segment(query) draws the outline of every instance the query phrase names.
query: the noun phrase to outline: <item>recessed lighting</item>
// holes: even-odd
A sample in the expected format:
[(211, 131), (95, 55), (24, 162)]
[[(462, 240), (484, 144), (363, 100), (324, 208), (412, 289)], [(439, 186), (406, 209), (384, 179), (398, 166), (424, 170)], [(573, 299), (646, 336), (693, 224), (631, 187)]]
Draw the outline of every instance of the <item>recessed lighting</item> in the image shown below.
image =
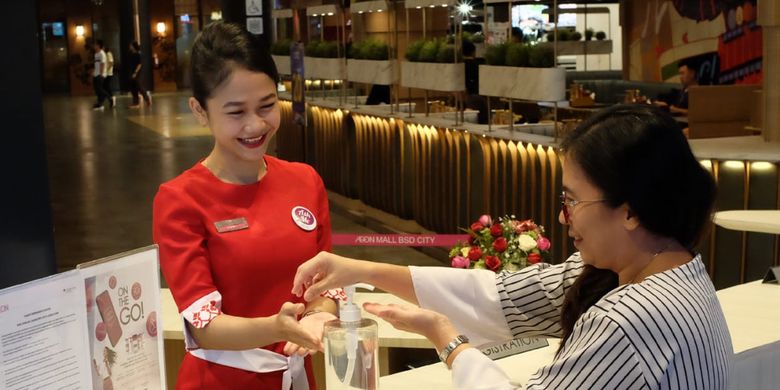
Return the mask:
[(736, 170), (740, 170), (744, 169), (745, 165), (743, 161), (739, 161), (732, 160), (723, 162), (723, 166), (727, 168)]
[(767, 162), (752, 162), (750, 165), (751, 169), (755, 170), (764, 171), (769, 171), (776, 167), (773, 163)]

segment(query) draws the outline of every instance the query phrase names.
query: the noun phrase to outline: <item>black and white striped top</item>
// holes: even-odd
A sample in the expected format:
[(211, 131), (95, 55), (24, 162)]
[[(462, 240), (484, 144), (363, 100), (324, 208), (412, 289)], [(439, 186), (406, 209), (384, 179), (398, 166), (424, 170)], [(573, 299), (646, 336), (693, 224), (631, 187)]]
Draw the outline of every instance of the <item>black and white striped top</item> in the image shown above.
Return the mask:
[[(711, 282), (700, 257), (696, 257), (686, 264), (651, 276), (639, 283), (620, 286), (607, 294), (579, 318), (561, 353), (549, 364), (539, 369), (524, 386), (530, 389), (727, 389), (732, 363), (733, 348), (724, 317)], [(584, 268), (580, 256), (576, 254), (560, 265), (539, 264), (514, 273), (503, 273), (493, 277), (497, 297), (492, 293), (478, 294), (467, 297), (452, 296), (456, 306), (439, 303), (426, 290), (439, 295), (438, 301), (450, 301), (441, 297), (446, 288), (470, 289), (466, 285), (470, 283), (475, 288), (485, 288), (485, 275), (453, 278), (454, 273), (422, 273), (413, 271), (412, 275), (421, 305), (442, 312), (451, 318), (460, 331), (481, 340), (479, 334), (485, 331), (499, 334), (494, 338), (508, 335), (496, 330), (500, 321), (510, 335), (516, 337), (541, 336), (560, 337), (560, 315), (565, 293)], [(471, 352), (458, 355), (453, 364), (453, 378), (456, 388), (507, 389), (511, 387), (505, 374), (490, 376), (495, 371), (494, 363), (480, 354)], [(464, 304), (478, 307), (473, 314), (457, 314), (457, 305), (462, 312)], [(451, 279), (441, 285), (430, 277)], [(436, 286), (433, 290), (423, 287), (427, 282)]]

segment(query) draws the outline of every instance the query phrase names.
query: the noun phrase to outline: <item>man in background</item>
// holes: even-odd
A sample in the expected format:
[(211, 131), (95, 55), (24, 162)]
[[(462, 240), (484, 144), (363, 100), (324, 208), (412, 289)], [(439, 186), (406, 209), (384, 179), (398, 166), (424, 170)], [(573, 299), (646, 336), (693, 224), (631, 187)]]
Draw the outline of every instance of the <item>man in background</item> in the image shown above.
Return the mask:
[(151, 95), (146, 91), (141, 83), (140, 76), (141, 78), (142, 61), (140, 53), (141, 49), (140, 45), (137, 41), (133, 41), (130, 45), (130, 56), (128, 60), (131, 83), (131, 92), (133, 97), (132, 104), (129, 108), (140, 108), (140, 101), (139, 96), (143, 97), (146, 106), (151, 106)]
[(106, 61), (106, 69), (104, 83), (104, 90), (111, 109), (115, 108), (115, 103), (116, 99), (114, 95), (112, 86), (114, 71), (114, 57), (112, 51), (108, 47), (104, 47), (103, 51), (105, 55)]
[(688, 115), (688, 92), (690, 87), (698, 85), (697, 72), (689, 63), (681, 62), (679, 65), (678, 70), (682, 87), (679, 99), (676, 103), (670, 106), (670, 110), (672, 113), (676, 113), (684, 115)]
[(93, 110), (102, 110), (104, 109), (103, 105), (108, 96), (105, 90), (105, 85), (104, 85), (107, 69), (106, 65), (107, 61), (105, 53), (103, 49), (104, 45), (102, 40), (98, 39), (93, 43), (94, 56), (93, 88), (97, 98), (97, 102), (93, 106)]

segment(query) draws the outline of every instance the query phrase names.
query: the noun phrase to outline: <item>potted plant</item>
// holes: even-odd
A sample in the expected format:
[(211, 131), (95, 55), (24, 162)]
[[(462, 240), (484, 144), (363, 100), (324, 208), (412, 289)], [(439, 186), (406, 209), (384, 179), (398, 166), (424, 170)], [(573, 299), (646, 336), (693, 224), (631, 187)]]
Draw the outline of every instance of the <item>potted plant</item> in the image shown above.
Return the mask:
[(479, 65), (480, 80), (479, 87), (480, 95), (539, 101), (556, 101), (565, 99), (565, 69), (553, 67), (555, 62), (553, 48), (551, 43), (547, 43), (531, 45), (518, 42), (513, 42), (488, 47), (485, 56), (487, 65)]
[(276, 65), (278, 73), (281, 75), (291, 75), (290, 48), (292, 43), (290, 39), (285, 39), (273, 43), (271, 46), (271, 51), (272, 57)]
[(441, 38), (433, 38), (435, 39), (414, 42), (407, 48), (406, 57), (407, 61), (401, 63), (401, 85), (407, 87), (449, 92), (465, 90), (465, 68), (460, 55), (456, 50), (454, 45)]
[[(608, 54), (612, 52), (612, 42), (601, 39), (598, 39), (599, 36), (603, 36), (598, 33), (594, 33), (593, 29), (587, 29), (585, 32), (585, 40), (581, 42), (582, 34), (576, 31), (564, 35), (568, 39), (564, 40), (559, 38), (559, 42), (557, 42), (559, 55), (574, 55), (597, 54)], [(597, 37), (596, 41), (592, 40), (593, 36)], [(548, 37), (552, 37), (551, 33)]]
[(585, 32), (585, 39), (586, 41), (590, 41), (593, 39), (595, 32), (592, 28), (588, 28)]
[(346, 62), (344, 58), (339, 57), (339, 50), (338, 43), (334, 41), (313, 41), (305, 49), (304, 65), (306, 78), (313, 79), (342, 80), (346, 78)]
[(397, 81), (395, 69), (395, 61), (389, 59), (389, 49), (387, 43), (374, 39), (370, 38), (353, 44), (350, 50), (349, 57), (347, 61), (347, 79), (350, 81), (370, 84), (387, 85), (391, 85)]

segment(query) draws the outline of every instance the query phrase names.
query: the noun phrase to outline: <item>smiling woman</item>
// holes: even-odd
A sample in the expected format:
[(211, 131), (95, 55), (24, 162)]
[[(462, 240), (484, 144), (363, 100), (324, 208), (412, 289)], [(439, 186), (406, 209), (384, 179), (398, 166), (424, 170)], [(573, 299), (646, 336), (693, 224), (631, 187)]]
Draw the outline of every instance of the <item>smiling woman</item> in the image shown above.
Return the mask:
[[(326, 191), (318, 174), (309, 166), (280, 160), (266, 155), (269, 142), (281, 124), (276, 92), (277, 72), (271, 57), (240, 26), (218, 22), (205, 28), (194, 41), (191, 58), (193, 95), (189, 100), (189, 106), (200, 125), (209, 127), (215, 144), (209, 155), (176, 178), (161, 185), (154, 202), (153, 239), (159, 245), (161, 269), (185, 323), (187, 353), (180, 369), (177, 381), (178, 389), (227, 389), (248, 388), (281, 389), (286, 377), (298, 389), (314, 388), (310, 359), (303, 356), (320, 348), (323, 323), (334, 318), (335, 306), (328, 293), (306, 304), (288, 291), (297, 266), (320, 251), (331, 249), (330, 219)], [(306, 216), (305, 220), (293, 216)]]

